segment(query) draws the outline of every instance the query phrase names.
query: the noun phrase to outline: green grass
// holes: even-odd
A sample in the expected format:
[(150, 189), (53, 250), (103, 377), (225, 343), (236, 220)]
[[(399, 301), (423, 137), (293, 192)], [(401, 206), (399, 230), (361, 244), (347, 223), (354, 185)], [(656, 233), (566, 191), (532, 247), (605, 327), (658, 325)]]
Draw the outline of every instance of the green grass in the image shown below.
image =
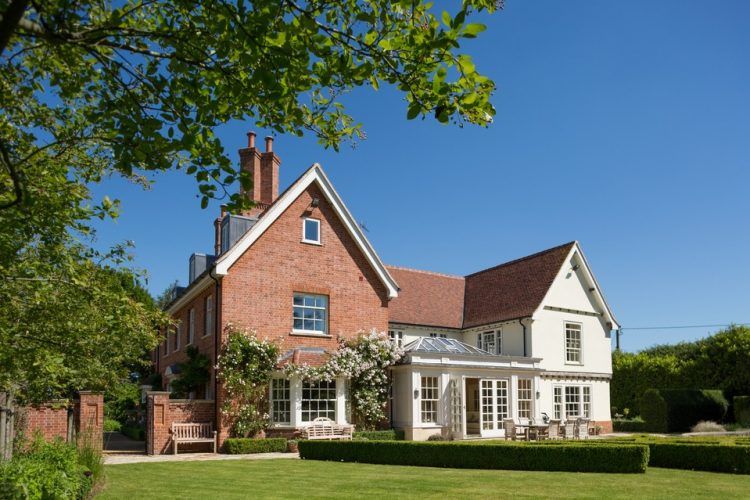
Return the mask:
[(619, 474), (536, 472), (452, 469), (326, 462), (281, 459), (277, 460), (183, 462), (179, 463), (149, 463), (106, 466), (106, 486), (97, 499), (159, 498), (163, 499), (196, 498), (226, 499), (231, 498), (391, 498), (424, 497), (439, 498), (503, 497), (540, 498), (545, 497), (568, 498), (746, 498), (750, 489), (750, 476), (651, 468), (644, 474)]

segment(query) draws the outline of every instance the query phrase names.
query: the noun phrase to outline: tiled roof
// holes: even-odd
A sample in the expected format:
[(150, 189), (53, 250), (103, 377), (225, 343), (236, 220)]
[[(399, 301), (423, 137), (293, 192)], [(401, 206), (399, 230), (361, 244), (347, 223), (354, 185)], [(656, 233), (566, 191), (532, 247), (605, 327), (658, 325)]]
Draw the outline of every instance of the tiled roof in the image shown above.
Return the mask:
[(276, 366), (280, 369), (291, 363), (298, 365), (305, 365), (313, 367), (321, 367), (327, 360), (329, 355), (324, 349), (316, 348), (306, 348), (302, 347), (286, 351), (280, 358)]
[(466, 276), (466, 298), (464, 306), (464, 328), (506, 320), (530, 316), (539, 307), (575, 242), (572, 242)]
[(389, 271), (399, 284), (401, 289), (397, 298), (392, 299), (389, 305), (390, 322), (453, 328), (465, 328), (531, 316), (539, 306), (575, 242), (571, 242), (463, 277), (388, 266)]
[(398, 297), (391, 300), (388, 307), (390, 322), (397, 323), (454, 328), (461, 328), (463, 320), (464, 294), (464, 281), (463, 277), (410, 269), (392, 266), (385, 266), (398, 284), (400, 289)]

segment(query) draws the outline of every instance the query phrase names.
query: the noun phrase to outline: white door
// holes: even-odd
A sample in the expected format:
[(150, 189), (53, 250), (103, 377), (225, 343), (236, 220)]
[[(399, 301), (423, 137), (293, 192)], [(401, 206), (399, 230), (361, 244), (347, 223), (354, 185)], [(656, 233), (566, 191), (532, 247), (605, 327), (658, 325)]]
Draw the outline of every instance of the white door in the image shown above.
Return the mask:
[(503, 419), (508, 418), (509, 414), (508, 387), (508, 379), (480, 379), (480, 411), (481, 433), (482, 437), (499, 437), (504, 435), (503, 426)]

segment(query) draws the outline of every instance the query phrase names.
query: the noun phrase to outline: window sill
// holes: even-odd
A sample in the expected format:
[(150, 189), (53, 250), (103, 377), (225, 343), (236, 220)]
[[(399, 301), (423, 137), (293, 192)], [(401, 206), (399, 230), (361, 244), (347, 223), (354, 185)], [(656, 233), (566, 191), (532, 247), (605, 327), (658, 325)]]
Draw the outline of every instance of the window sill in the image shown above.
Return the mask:
[(567, 361), (566, 360), (565, 365), (572, 366), (583, 366), (583, 362), (569, 362)]
[(305, 239), (301, 240), (301, 243), (306, 244), (317, 246), (322, 246), (322, 243), (318, 241), (310, 240), (303, 240)]
[(302, 331), (294, 331), (294, 330), (290, 332), (290, 335), (296, 336), (309, 337), (328, 338), (332, 338), (332, 335), (323, 333), (319, 333)]

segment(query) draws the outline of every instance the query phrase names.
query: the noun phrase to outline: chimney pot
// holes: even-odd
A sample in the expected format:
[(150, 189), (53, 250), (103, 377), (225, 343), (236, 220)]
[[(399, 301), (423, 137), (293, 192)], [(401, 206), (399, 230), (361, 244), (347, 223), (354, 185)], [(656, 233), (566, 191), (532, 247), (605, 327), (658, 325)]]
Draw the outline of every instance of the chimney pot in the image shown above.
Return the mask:
[(249, 131), (248, 133), (247, 131), (248, 144), (248, 148), (254, 148), (255, 146), (255, 139), (257, 134), (253, 131)]
[(266, 152), (272, 152), (273, 142), (273, 137), (271, 136), (266, 136), (265, 139), (265, 146)]

